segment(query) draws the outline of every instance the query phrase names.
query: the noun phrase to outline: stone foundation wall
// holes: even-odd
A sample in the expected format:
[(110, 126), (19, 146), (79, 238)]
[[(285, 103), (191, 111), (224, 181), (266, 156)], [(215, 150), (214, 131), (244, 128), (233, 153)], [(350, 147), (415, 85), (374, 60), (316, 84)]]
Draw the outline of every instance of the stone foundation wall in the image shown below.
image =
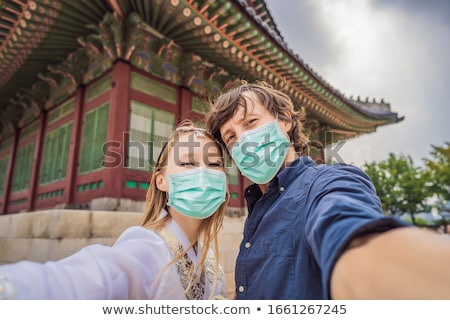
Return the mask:
[[(23, 259), (39, 262), (53, 261), (61, 259), (78, 251), (83, 247), (92, 244), (112, 245), (120, 234), (129, 226), (138, 225), (142, 216), (142, 212), (131, 212), (84, 210), (54, 209), (50, 210), (13, 214), (0, 216), (0, 264), (15, 262)], [(242, 235), (242, 231), (245, 217), (232, 212), (224, 221), (224, 227), (219, 235), (220, 262), (225, 271), (230, 298), (234, 292), (234, 265)]]

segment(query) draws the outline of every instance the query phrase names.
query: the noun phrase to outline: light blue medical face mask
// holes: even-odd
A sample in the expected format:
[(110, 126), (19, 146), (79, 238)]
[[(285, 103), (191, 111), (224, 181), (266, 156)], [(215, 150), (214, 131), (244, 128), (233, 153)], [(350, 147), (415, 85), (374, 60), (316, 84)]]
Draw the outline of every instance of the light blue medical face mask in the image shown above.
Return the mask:
[(206, 219), (215, 213), (215, 212), (226, 199), (226, 176), (224, 172), (202, 167), (174, 174), (168, 174), (167, 178), (169, 185), (168, 205), (180, 213), (193, 218), (202, 219)]
[(289, 141), (279, 127), (278, 120), (269, 123), (254, 129), (244, 132), (238, 140), (232, 147), (230, 152), (233, 159), (242, 174), (255, 183), (260, 184), (268, 183), (277, 173), (286, 157), (288, 150), (291, 145)]

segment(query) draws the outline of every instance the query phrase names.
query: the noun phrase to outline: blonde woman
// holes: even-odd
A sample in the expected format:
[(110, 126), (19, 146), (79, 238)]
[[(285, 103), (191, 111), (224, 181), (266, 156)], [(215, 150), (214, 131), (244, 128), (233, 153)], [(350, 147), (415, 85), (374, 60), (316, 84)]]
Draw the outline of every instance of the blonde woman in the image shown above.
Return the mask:
[[(218, 244), (217, 235), (221, 227), (228, 197), (226, 177), (224, 170), (222, 150), (212, 137), (202, 129), (194, 127), (189, 121), (178, 127), (163, 148), (155, 165), (147, 195), (147, 203), (142, 225), (126, 229), (112, 247), (97, 245), (89, 246), (63, 260), (43, 264), (27, 261), (0, 266), (0, 298), (19, 299), (197, 299), (226, 298), (226, 289), (224, 275), (218, 261)], [(214, 245), (214, 251), (210, 248), (210, 244)]]

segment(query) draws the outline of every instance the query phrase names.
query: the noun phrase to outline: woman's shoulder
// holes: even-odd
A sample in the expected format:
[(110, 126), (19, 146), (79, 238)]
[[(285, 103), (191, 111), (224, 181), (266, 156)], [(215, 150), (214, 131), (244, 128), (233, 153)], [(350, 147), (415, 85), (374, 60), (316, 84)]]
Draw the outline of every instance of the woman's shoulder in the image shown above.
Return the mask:
[(157, 231), (153, 230), (140, 226), (131, 226), (124, 230), (122, 234), (118, 238), (115, 245), (125, 242), (132, 241), (148, 241), (154, 243), (163, 243), (163, 240)]

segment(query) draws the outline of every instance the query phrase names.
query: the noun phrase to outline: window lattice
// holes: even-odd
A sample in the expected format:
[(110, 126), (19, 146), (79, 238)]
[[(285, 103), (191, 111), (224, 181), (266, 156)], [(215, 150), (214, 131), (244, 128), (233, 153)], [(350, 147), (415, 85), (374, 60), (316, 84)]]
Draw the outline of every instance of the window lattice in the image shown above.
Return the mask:
[(164, 142), (166, 142), (173, 130), (175, 119), (174, 114), (166, 111), (157, 109), (142, 103), (131, 101), (130, 131), (128, 145), (128, 160), (127, 167), (129, 168), (148, 171), (152, 170)]

